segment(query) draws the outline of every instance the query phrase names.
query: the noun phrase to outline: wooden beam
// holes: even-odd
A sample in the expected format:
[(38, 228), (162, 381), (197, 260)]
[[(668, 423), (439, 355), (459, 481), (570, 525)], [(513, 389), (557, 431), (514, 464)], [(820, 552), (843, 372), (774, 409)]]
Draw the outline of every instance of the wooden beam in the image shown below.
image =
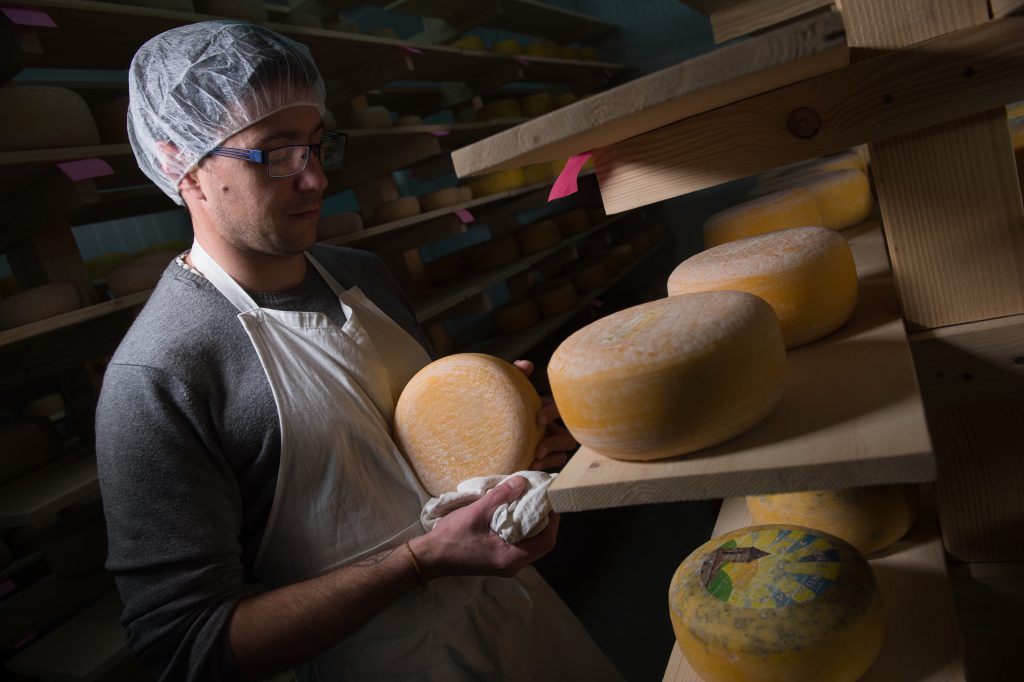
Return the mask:
[(850, 49), (851, 61), (862, 61), (898, 49), (982, 23), (990, 19), (986, 0), (839, 0)]
[(795, 18), (813, 11), (832, 6), (833, 0), (748, 0), (744, 2), (735, 3), (713, 12), (709, 16), (711, 23), (715, 42), (720, 43), (741, 36), (750, 34)]

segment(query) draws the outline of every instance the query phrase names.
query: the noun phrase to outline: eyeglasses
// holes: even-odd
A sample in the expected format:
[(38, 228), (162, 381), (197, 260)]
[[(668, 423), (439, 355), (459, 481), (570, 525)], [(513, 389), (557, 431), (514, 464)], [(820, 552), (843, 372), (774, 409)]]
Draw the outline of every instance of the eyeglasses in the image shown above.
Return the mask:
[(289, 145), (267, 150), (261, 150), (218, 146), (208, 153), (212, 156), (222, 156), (265, 165), (270, 177), (277, 178), (296, 175), (305, 170), (311, 152), (315, 152), (323, 169), (330, 169), (340, 165), (345, 151), (347, 136), (340, 131), (327, 131), (322, 134), (320, 142), (312, 144)]

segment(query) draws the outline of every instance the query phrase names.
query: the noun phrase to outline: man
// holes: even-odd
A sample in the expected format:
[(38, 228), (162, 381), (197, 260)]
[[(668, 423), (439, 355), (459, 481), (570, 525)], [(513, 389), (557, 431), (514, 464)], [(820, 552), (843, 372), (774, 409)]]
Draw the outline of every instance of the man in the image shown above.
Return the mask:
[[(190, 251), (172, 262), (108, 367), (97, 413), (97, 453), (110, 545), (107, 565), (118, 581), (130, 650), (167, 680), (259, 679), (294, 669), (302, 679), (616, 679), (618, 675), (549, 587), (527, 565), (553, 548), (559, 519), (553, 515), (543, 533), (512, 546), (488, 528), (494, 509), (520, 496), (523, 479), (514, 479), (446, 517), (428, 534), (418, 521), (426, 496), (389, 435), (395, 402), (406, 381), (431, 358), (404, 296), (378, 258), (365, 252), (313, 245), (326, 178), (321, 163), (336, 160), (340, 139), (322, 129), (324, 85), (305, 47), (265, 29), (237, 22), (205, 22), (167, 31), (140, 47), (130, 69), (129, 134), (140, 168), (191, 215), (196, 240)], [(538, 450), (538, 468), (560, 464), (572, 438), (554, 428)]]

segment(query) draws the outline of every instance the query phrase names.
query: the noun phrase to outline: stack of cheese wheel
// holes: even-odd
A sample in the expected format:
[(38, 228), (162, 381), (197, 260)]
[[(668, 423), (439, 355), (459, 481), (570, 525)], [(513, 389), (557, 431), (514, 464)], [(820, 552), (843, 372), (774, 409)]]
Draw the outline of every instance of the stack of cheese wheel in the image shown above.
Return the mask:
[(0, 329), (10, 329), (42, 320), (75, 310), (81, 307), (81, 298), (77, 286), (70, 282), (55, 282), (28, 289), (0, 300)]
[(323, 240), (335, 238), (348, 234), (359, 231), (363, 229), (363, 222), (361, 217), (358, 213), (352, 212), (343, 212), (324, 218), (322, 218), (318, 224), (318, 239)]
[(178, 255), (178, 251), (162, 251), (137, 257), (110, 270), (107, 275), (107, 287), (115, 297), (121, 297), (154, 288), (157, 284), (168, 265)]
[(419, 199), (411, 195), (410, 197), (400, 197), (396, 199), (384, 202), (375, 207), (373, 214), (373, 219), (375, 224), (383, 224), (412, 217), (418, 215), (421, 210)]
[(424, 263), (424, 273), (428, 283), (432, 286), (439, 285), (457, 278), (466, 272), (470, 268), (469, 253), (468, 249), (462, 249)]
[(380, 106), (373, 106), (353, 111), (350, 116), (350, 126), (353, 128), (379, 128), (390, 127), (394, 124), (390, 114), (386, 107)]
[(419, 198), (421, 208), (425, 212), (437, 210), (459, 204), (462, 200), (460, 190), (455, 187), (446, 187), (427, 194)]
[(474, 268), (480, 270), (491, 270), (513, 262), (521, 256), (517, 240), (509, 235), (504, 235), (476, 245), (470, 248), (470, 259)]
[(52, 148), (100, 145), (101, 139), (96, 124), (85, 101), (74, 91), (57, 87), (37, 85), (7, 85), (0, 88), (0, 151), (16, 151)]
[(563, 277), (540, 283), (534, 287), (532, 295), (542, 316), (548, 317), (565, 313), (575, 308), (579, 299), (577, 291), (570, 278)]
[(495, 330), (500, 334), (513, 334), (522, 332), (535, 326), (540, 321), (540, 314), (537, 304), (531, 298), (526, 300), (510, 303), (496, 309), (492, 313), (492, 320)]
[(807, 178), (829, 172), (841, 170), (857, 170), (867, 174), (867, 165), (864, 159), (857, 151), (848, 150), (840, 153), (802, 162), (781, 168), (776, 171), (762, 174), (751, 192), (751, 196), (760, 196), (786, 187), (789, 182), (802, 178)]
[(515, 232), (515, 236), (523, 255), (530, 255), (550, 248), (558, 244), (561, 239), (561, 235), (558, 224), (553, 220), (548, 219), (539, 221), (523, 227)]
[(268, 20), (267, 8), (261, 0), (193, 0), (197, 13), (237, 18), (249, 21), (264, 22)]
[(548, 113), (554, 109), (554, 103), (551, 94), (546, 92), (532, 94), (522, 98), (520, 101), (521, 109), (524, 116), (531, 117), (537, 117)]
[(48, 418), (33, 418), (0, 425), (0, 486), (33, 472), (57, 458), (61, 452), (61, 439), (54, 425)]
[(852, 315), (858, 296), (858, 281), (854, 259), (845, 239), (836, 232), (821, 227), (801, 227), (779, 231), (722, 244), (697, 254), (677, 266), (668, 279), (668, 296), (711, 290), (739, 290), (754, 294), (769, 302), (777, 316), (788, 349), (819, 339), (843, 325)]
[(602, 287), (608, 282), (610, 276), (603, 259), (588, 257), (574, 262), (566, 267), (566, 271), (569, 275), (574, 285), (579, 292), (593, 291)]
[(505, 170), (488, 173), (467, 179), (467, 183), (476, 197), (482, 197), (518, 188), (526, 182), (522, 168), (515, 168)]
[(460, 482), (473, 477), (506, 474), (527, 469), (533, 460), (544, 431), (536, 422), (541, 401), (529, 380), (514, 366), (494, 356), (471, 353), (449, 355), (435, 361), (416, 374), (405, 387), (397, 403), (394, 422), (395, 440), (428, 492), (435, 496), (454, 490)]
[(577, 54), (579, 59), (586, 61), (597, 61), (597, 53), (595, 48), (588, 46), (584, 46), (579, 48)]
[(815, 194), (805, 189), (790, 189), (773, 193), (735, 205), (710, 217), (703, 226), (704, 247), (709, 248), (735, 240), (784, 229), (808, 226), (823, 226), (823, 220)]
[(557, 56), (559, 49), (559, 44), (547, 40), (528, 43), (525, 49), (525, 53), (529, 55), (535, 56), (552, 58)]
[(476, 36), (465, 36), (453, 42), (450, 46), (461, 49), (480, 50), (486, 50), (486, 46), (482, 39)]
[(881, 649), (885, 627), (882, 601), (870, 567), (862, 555), (846, 541), (820, 531), (793, 525), (759, 525), (728, 532), (699, 547), (681, 563), (671, 580), (668, 596), (670, 618), (681, 654), (704, 682), (744, 680), (802, 682), (825, 680), (856, 681), (868, 671)]
[(822, 220), (818, 225), (835, 230), (842, 230), (862, 222), (870, 216), (874, 203), (867, 177), (862, 171), (855, 169), (832, 171), (787, 179), (779, 184), (787, 190), (802, 189), (811, 193), (814, 197)]
[(561, 93), (554, 95), (553, 103), (556, 108), (562, 108), (578, 101), (578, 97), (573, 93)]
[(581, 52), (581, 48), (574, 46), (569, 45), (565, 46), (561, 46), (558, 50), (557, 55), (558, 58), (575, 60), (580, 59)]
[(41, 544), (43, 554), (50, 568), (56, 575), (66, 578), (75, 578), (96, 573), (103, 569), (107, 553), (107, 532), (100, 502), (96, 502), (67, 510), (60, 517), (58, 521), (44, 533)]
[(491, 49), (496, 53), (509, 55), (520, 54), (522, 53), (522, 48), (519, 42), (514, 39), (507, 39), (496, 42)]
[(744, 291), (714, 291), (675, 296), (631, 307), (603, 318), (574, 333), (557, 348), (548, 366), (549, 383), (565, 424), (580, 443), (610, 457), (629, 460), (650, 460), (685, 454), (720, 443), (752, 427), (770, 413), (782, 395), (785, 358), (784, 342), (774, 312), (765, 301)]
[(912, 485), (889, 485), (854, 488), (841, 490), (801, 492), (747, 497), (747, 505), (754, 522), (758, 524), (791, 524), (816, 528), (841, 538), (854, 546), (864, 554), (870, 554), (886, 548), (898, 541), (913, 526), (917, 511), (917, 488)]
[(523, 114), (519, 102), (513, 99), (498, 99), (490, 102), (482, 106), (477, 113), (478, 119), (488, 121), (502, 119), (522, 118)]
[(555, 216), (555, 219), (558, 224), (559, 229), (563, 238), (567, 238), (587, 231), (590, 227), (591, 223), (586, 211), (582, 209), (573, 209)]

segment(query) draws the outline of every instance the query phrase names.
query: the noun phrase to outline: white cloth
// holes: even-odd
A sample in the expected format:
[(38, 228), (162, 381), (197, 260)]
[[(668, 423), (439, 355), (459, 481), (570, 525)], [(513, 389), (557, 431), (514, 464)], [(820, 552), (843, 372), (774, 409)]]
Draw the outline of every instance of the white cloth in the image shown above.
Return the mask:
[(527, 481), (522, 495), (512, 502), (500, 505), (494, 513), (491, 522), (491, 529), (508, 543), (513, 544), (540, 533), (548, 525), (548, 517), (552, 510), (546, 491), (557, 474), (540, 471), (522, 471), (509, 475), (498, 475), (472, 478), (458, 484), (455, 491), (445, 493), (428, 501), (421, 512), (421, 522), (426, 530), (430, 530), (446, 515), (481, 498), (489, 491), (512, 477), (520, 477)]

